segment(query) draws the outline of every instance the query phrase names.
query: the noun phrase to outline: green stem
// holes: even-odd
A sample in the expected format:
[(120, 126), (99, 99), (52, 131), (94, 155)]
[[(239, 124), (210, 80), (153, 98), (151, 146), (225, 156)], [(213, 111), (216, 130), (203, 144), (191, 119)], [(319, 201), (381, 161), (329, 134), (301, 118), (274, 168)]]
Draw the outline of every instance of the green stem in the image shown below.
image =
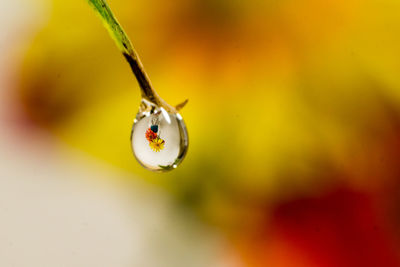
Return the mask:
[(133, 47), (127, 35), (113, 14), (111, 10), (105, 0), (88, 0), (89, 4), (91, 5), (101, 18), (105, 26), (114, 40), (116, 44), (130, 65), (133, 72), (138, 82), (141, 89), (141, 94), (143, 98), (157, 105), (157, 106), (165, 108), (168, 112), (176, 112), (177, 110), (164, 101), (155, 91), (152, 86), (149, 78), (145, 71), (137, 53)]

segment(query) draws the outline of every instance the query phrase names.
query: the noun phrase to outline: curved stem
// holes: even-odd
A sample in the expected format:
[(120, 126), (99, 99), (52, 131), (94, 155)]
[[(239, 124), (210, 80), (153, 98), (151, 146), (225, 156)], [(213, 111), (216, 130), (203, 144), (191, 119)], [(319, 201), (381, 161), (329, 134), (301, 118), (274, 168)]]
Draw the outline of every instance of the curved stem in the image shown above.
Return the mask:
[(141, 89), (141, 94), (143, 98), (165, 109), (169, 112), (178, 112), (175, 108), (171, 106), (162, 99), (153, 88), (149, 78), (145, 71), (137, 53), (133, 47), (127, 35), (117, 20), (114, 16), (111, 10), (107, 4), (105, 0), (87, 0), (101, 18), (105, 26), (114, 40), (116, 44), (130, 65), (133, 72), (138, 82)]

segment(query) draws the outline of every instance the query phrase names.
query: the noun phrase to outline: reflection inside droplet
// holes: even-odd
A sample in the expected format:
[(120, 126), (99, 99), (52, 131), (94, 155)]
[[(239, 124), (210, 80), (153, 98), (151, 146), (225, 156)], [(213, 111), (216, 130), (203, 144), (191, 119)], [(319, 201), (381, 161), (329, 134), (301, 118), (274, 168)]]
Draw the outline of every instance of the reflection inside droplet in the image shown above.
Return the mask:
[(142, 166), (153, 171), (167, 171), (176, 168), (184, 158), (188, 148), (188, 136), (185, 124), (180, 113), (169, 113), (162, 108), (159, 108), (146, 101), (143, 101), (144, 104), (138, 112), (132, 129), (131, 140), (133, 152), (136, 158)]

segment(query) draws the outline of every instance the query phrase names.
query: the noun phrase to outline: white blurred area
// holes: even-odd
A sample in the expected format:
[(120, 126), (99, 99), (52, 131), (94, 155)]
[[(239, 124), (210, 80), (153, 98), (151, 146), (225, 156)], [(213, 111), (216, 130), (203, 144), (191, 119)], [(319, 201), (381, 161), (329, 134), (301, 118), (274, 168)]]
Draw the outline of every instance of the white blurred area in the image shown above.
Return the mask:
[(59, 143), (44, 133), (28, 134), (20, 135), (18, 127), (14, 127), (10, 115), (15, 108), (10, 105), (9, 93), (14, 89), (13, 80), (24, 46), (46, 20), (52, 7), (45, 2), (24, 0), (0, 0), (2, 8), (0, 15), (0, 46), (2, 53), (0, 60), (0, 267), (54, 267), (58, 266), (91, 267), (111, 266), (116, 267), (130, 266), (151, 267), (234, 266), (227, 261), (224, 243), (213, 232), (173, 206), (167, 195), (163, 192), (143, 183), (127, 174), (89, 158)]
[[(73, 154), (66, 160), (66, 150), (61, 161), (55, 153), (51, 155), (32, 153), (6, 153), (2, 151), (0, 161), (1, 176), (0, 181), (0, 266), (36, 266), (40, 267), (67, 266), (217, 266), (214, 262), (223, 254), (217, 240), (213, 237), (210, 232), (186, 218), (175, 210), (163, 194), (138, 182), (130, 183), (120, 183), (110, 182), (111, 179), (119, 179), (124, 174), (111, 170), (105, 170), (104, 166), (97, 166), (98, 171), (93, 172), (96, 163)], [(16, 151), (24, 152), (21, 147), (15, 146)]]

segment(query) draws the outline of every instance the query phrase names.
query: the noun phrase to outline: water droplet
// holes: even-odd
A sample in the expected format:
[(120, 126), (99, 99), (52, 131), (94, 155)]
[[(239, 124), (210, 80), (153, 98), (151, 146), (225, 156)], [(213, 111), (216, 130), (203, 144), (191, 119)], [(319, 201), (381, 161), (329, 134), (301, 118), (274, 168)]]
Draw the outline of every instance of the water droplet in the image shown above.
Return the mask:
[(176, 168), (181, 163), (185, 156), (188, 148), (188, 136), (185, 124), (180, 114), (167, 112), (164, 108), (160, 108), (145, 100), (142, 100), (142, 104), (140, 109), (135, 118), (131, 136), (131, 142), (134, 155), (140, 164), (147, 169), (154, 171), (168, 171)]

